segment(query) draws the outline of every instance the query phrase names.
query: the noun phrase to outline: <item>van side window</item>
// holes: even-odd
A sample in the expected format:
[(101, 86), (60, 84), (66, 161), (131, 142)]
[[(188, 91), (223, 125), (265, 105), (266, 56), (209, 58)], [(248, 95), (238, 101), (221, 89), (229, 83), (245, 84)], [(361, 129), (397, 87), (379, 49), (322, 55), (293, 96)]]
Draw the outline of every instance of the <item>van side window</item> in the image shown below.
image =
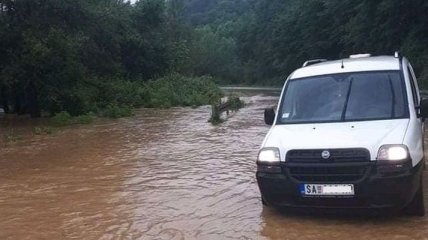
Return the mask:
[(417, 92), (415, 84), (415, 80), (413, 74), (413, 73), (410, 68), (409, 65), (407, 68), (409, 76), (412, 92), (413, 99), (415, 107), (416, 106), (420, 105), (419, 104)]

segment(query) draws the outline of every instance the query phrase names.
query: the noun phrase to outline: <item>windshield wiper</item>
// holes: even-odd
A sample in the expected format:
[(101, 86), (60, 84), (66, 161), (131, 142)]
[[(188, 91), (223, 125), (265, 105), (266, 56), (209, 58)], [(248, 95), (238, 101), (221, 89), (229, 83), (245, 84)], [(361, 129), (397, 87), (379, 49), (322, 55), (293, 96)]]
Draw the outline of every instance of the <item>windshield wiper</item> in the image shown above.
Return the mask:
[(346, 98), (344, 108), (342, 112), (341, 119), (343, 121), (345, 121), (345, 114), (346, 116), (347, 107), (349, 100), (352, 86), (353, 82), (354, 79), (352, 77), (350, 80), (349, 87), (348, 89)]
[(391, 77), (388, 73), (388, 77), (391, 91), (392, 101), (391, 118), (394, 118), (395, 116), (395, 109), (396, 101), (394, 89)]

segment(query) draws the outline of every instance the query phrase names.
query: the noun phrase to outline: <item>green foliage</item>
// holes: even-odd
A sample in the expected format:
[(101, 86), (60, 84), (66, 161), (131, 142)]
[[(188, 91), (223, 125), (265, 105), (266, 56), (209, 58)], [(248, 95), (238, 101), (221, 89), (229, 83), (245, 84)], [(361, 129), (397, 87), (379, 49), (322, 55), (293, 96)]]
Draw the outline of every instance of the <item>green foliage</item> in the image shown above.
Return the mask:
[(66, 111), (62, 111), (54, 115), (51, 119), (51, 123), (55, 126), (63, 126), (71, 124), (85, 124), (90, 123), (94, 120), (95, 116), (94, 112), (102, 117), (115, 118), (128, 117), (133, 115), (133, 109), (137, 107), (162, 108), (167, 108), (177, 106), (190, 106), (194, 107), (204, 105), (208, 105), (219, 100), (222, 96), (222, 92), (216, 85), (211, 77), (198, 77), (192, 78), (176, 74), (170, 74), (162, 78), (151, 80), (145, 83), (141, 83), (137, 81), (124, 80), (119, 78), (104, 80), (96, 80), (97, 86), (92, 89), (80, 90), (77, 94), (81, 91), (87, 93), (82, 95), (81, 101), (89, 104), (83, 104), (88, 111), (92, 109), (92, 112), (74, 117)]
[[(48, 112), (53, 116), (64, 111), (73, 116), (95, 113), (110, 112), (112, 116), (128, 115), (120, 112), (122, 108), (150, 107), (197, 106), (210, 103), (220, 95), (214, 81), (225, 84), (281, 85), (286, 76), (308, 59), (320, 58), (337, 59), (356, 53), (391, 54), (398, 49), (411, 60), (422, 86), (428, 86), (428, 23), (424, 14), (428, 11), (428, 2), (423, 0), (384, 0), (376, 1), (330, 0), (288, 0), (142, 0), (132, 4), (125, 0), (0, 0), (0, 105), (9, 113), (29, 114), (34, 117), (40, 117), (42, 112)], [(88, 122), (90, 118), (81, 117), (82, 122)]]
[(49, 127), (35, 127), (33, 131), (33, 134), (36, 135), (49, 135), (53, 133), (54, 132), (54, 128), (47, 126)]
[(64, 111), (63, 111), (56, 114), (50, 120), (51, 124), (55, 126), (64, 126), (72, 123), (72, 117), (68, 112)]
[(181, 32), (171, 33), (186, 28), (180, 28), (181, 24), (170, 16), (165, 1), (157, 0), (148, 0), (140, 1), (133, 5), (124, 0), (89, 1), (83, 0), (69, 1), (65, 0), (1, 0), (0, 5), (0, 76), (0, 104), (10, 113), (30, 114), (34, 117), (39, 117), (44, 110), (52, 115), (64, 111), (76, 116), (106, 108), (109, 104), (136, 106), (144, 105), (137, 91), (143, 82), (163, 75), (180, 66), (190, 65), (182, 62), (189, 58), (186, 54), (189, 48)]
[(189, 41), (191, 43), (189, 47), (190, 65), (185, 73), (190, 73), (197, 76), (210, 75), (214, 77), (219, 83), (226, 84), (238, 84), (243, 81), (242, 72), (245, 70), (239, 55), (239, 49), (237, 40), (242, 28), (244, 27), (249, 11), (256, 0), (181, 0), (183, 8), (183, 18), (194, 30)]
[(22, 139), (22, 135), (21, 137), (18, 133), (16, 133), (15, 129), (10, 129), (5, 133), (4, 138), (5, 142), (8, 143), (14, 143), (20, 141)]
[(212, 104), (212, 111), (211, 116), (209, 120), (209, 122), (215, 125), (216, 125), (221, 123), (225, 121), (221, 118), (221, 113), (225, 112), (229, 115), (229, 111), (237, 111), (245, 106), (245, 103), (238, 96), (234, 95), (229, 95), (226, 101), (222, 103), (221, 99), (220, 99), (216, 102)]
[(365, 1), (339, 0), (326, 1), (322, 0), (293, 1), (267, 0), (259, 0), (252, 11), (252, 17), (247, 19), (246, 24), (238, 38), (239, 52), (245, 68), (245, 78), (250, 83), (276, 82), (282, 84), (286, 76), (308, 59), (324, 58), (335, 59), (346, 57), (354, 53), (371, 53), (377, 55), (392, 55), (395, 50), (401, 50), (402, 54), (409, 58), (417, 72), (423, 85), (428, 81), (428, 67), (427, 63), (428, 49), (428, 21), (426, 21), (425, 14), (428, 9), (428, 2), (421, 0), (411, 0), (407, 1), (397, 0)]
[(129, 117), (133, 115), (133, 110), (131, 107), (127, 106), (119, 106), (114, 104), (110, 104), (112, 105), (108, 105), (105, 109), (102, 110), (102, 116), (115, 119), (125, 117)]
[(219, 111), (215, 110), (213, 110), (210, 118), (208, 121), (209, 122), (214, 125), (217, 125), (223, 123), (224, 121), (221, 117), (221, 115)]
[(184, 18), (194, 26), (211, 25), (221, 25), (227, 22), (231, 22), (238, 21), (252, 8), (252, 5), (258, 0), (182, 0), (182, 4), (184, 9)]
[[(65, 110), (54, 115), (50, 120), (50, 124), (57, 127), (60, 127), (72, 124), (88, 124), (92, 123), (95, 118), (96, 117), (94, 113), (90, 112), (86, 114), (78, 115), (80, 116), (73, 117), (67, 112)], [(40, 130), (44, 130), (42, 129), (37, 129)]]
[(238, 55), (238, 50), (235, 39), (230, 36), (224, 36), (220, 31), (209, 26), (205, 26), (196, 29), (194, 34), (193, 45), (191, 51), (193, 66), (193, 72), (197, 75), (210, 75), (215, 76), (223, 81), (226, 81), (230, 83), (236, 83), (241, 80), (239, 74), (242, 68)]
[(176, 74), (171, 74), (162, 78), (150, 81), (145, 84), (143, 93), (144, 97), (144, 107), (159, 107), (166, 108), (176, 106), (195, 106), (208, 105), (221, 99), (222, 94), (221, 90), (216, 85), (211, 77), (203, 77), (191, 78)]
[(90, 112), (89, 113), (81, 115), (78, 116), (73, 118), (73, 122), (79, 124), (89, 124), (93, 122), (96, 116), (94, 113)]
[(236, 111), (244, 107), (245, 106), (245, 102), (241, 100), (238, 96), (236, 96), (230, 95), (232, 96), (228, 96), (228, 102), (230, 105), (230, 109)]

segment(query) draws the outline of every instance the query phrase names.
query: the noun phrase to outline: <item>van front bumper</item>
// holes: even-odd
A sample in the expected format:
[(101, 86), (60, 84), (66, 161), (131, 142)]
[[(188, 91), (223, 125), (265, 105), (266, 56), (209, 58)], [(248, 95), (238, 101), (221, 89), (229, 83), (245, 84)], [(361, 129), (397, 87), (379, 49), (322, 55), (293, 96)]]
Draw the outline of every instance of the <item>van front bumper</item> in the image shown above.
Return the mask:
[[(424, 166), (423, 161), (413, 168), (410, 159), (398, 164), (380, 164), (375, 161), (366, 164), (366, 171), (361, 178), (351, 181), (345, 181), (330, 179), (327, 181), (309, 181), (296, 178), (289, 170), (290, 166), (286, 164), (282, 164), (279, 166), (267, 166), (259, 165), (258, 170), (256, 174), (259, 188), (263, 199), (266, 204), (278, 207), (307, 208), (338, 209), (395, 209), (400, 210), (410, 203), (414, 197), (420, 184), (422, 173)], [(300, 184), (354, 184), (354, 196), (303, 196), (300, 190)]]

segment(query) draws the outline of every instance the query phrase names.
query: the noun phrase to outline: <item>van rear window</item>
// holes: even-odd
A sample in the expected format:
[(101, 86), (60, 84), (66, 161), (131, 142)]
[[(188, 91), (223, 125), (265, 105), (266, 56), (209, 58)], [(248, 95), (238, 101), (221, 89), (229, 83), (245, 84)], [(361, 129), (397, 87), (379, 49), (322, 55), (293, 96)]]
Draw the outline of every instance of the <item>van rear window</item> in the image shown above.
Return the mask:
[(398, 71), (384, 71), (380, 72), (361, 72), (318, 76), (302, 79), (289, 80), (287, 84), (285, 92), (283, 96), (279, 114), (279, 123), (306, 123), (329, 122), (374, 120), (379, 120), (405, 118), (409, 116), (403, 79)]

